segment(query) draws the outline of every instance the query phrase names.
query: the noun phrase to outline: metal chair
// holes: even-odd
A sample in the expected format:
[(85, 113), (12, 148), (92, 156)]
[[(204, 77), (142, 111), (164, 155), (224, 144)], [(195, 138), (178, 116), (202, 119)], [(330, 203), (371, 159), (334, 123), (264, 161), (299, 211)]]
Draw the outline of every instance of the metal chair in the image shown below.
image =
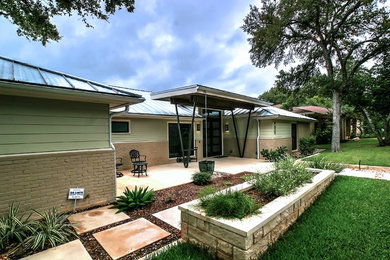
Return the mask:
[(140, 155), (139, 151), (134, 149), (129, 152), (129, 154), (130, 158), (133, 164), (133, 170), (131, 171), (135, 177), (135, 174), (138, 174), (138, 178), (141, 174), (145, 173), (147, 177), (147, 168), (148, 164), (146, 161), (146, 155)]

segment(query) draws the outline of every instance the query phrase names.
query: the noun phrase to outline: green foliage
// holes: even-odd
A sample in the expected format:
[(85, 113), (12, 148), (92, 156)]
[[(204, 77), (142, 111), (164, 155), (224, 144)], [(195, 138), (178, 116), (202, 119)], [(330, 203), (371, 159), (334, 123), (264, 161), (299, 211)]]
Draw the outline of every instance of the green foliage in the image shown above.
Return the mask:
[(67, 219), (71, 214), (57, 214), (56, 208), (52, 208), (52, 210), (41, 213), (34, 210), (34, 212), (42, 219), (32, 222), (32, 226), (33, 230), (31, 235), (24, 241), (26, 248), (31, 248), (32, 250), (43, 249), (48, 245), (52, 247), (68, 242), (70, 237), (77, 236), (73, 229), (74, 224), (69, 223)]
[(277, 149), (275, 151), (266, 149), (262, 149), (260, 153), (264, 157), (268, 160), (272, 162), (278, 161), (284, 159), (287, 155), (287, 147), (285, 146), (280, 146), (282, 147), (277, 147)]
[(167, 250), (161, 253), (151, 256), (152, 257), (147, 259), (150, 260), (204, 260), (214, 260), (215, 258), (209, 254), (206, 248), (202, 248), (197, 245), (192, 244), (188, 242), (179, 242), (177, 245), (169, 247)]
[(338, 176), (317, 200), (314, 204), (307, 209), (295, 224), (275, 243), (258, 259), (388, 259), (390, 255), (390, 221), (389, 212), (390, 198), (389, 194), (390, 182), (388, 181)]
[(229, 191), (225, 194), (219, 193), (213, 196), (201, 199), (201, 207), (205, 209), (206, 216), (210, 216), (219, 217), (230, 219), (236, 218), (241, 219), (247, 216), (256, 212), (259, 208), (250, 196), (244, 194), (240, 192), (233, 192)]
[(311, 160), (306, 162), (307, 167), (319, 169), (333, 170), (338, 173), (345, 169), (345, 168), (346, 167), (339, 163), (328, 161), (327, 161), (325, 157), (318, 157), (316, 156), (311, 159)]
[(143, 188), (138, 188), (136, 185), (134, 189), (131, 192), (127, 186), (122, 196), (118, 196), (117, 199), (117, 204), (111, 207), (111, 208), (115, 208), (119, 210), (116, 213), (133, 210), (147, 205), (153, 202), (154, 202), (155, 193), (154, 192), (152, 188), (152, 190), (148, 190), (149, 187)]
[(19, 36), (23, 36), (34, 41), (39, 41), (44, 45), (51, 40), (58, 41), (61, 37), (57, 29), (56, 25), (52, 23), (51, 19), (55, 16), (68, 16), (77, 15), (81, 17), (81, 21), (88, 27), (93, 27), (87, 22), (87, 17), (90, 17), (107, 21), (110, 15), (112, 15), (118, 10), (124, 8), (129, 12), (133, 12), (134, 8), (134, 0), (110, 1), (112, 0), (91, 0), (87, 1), (79, 0), (74, 0), (70, 1), (64, 0), (48, 0), (44, 1), (40, 0), (30, 1), (8, 1), (0, 1), (0, 15), (4, 17), (17, 26), (17, 33)]
[(301, 155), (306, 156), (313, 154), (313, 153), (315, 149), (316, 140), (314, 136), (310, 136), (308, 137), (304, 137), (299, 140), (299, 151)]
[(7, 214), (2, 216), (0, 219), (0, 252), (7, 251), (9, 255), (14, 252), (20, 247), (23, 242), (33, 230), (31, 223), (32, 223), (29, 219), (31, 215), (27, 216), (23, 215), (18, 216), (19, 214), (19, 205), (11, 204), (10, 208)]
[(223, 185), (226, 186), (232, 186), (234, 183), (230, 181), (223, 181)]
[(311, 182), (312, 176), (313, 178), (313, 173), (309, 172), (303, 165), (299, 164), (295, 164), (295, 160), (290, 157), (284, 159), (274, 163), (275, 170), (271, 172), (263, 174), (258, 174), (254, 176), (253, 182), (256, 189), (260, 194), (264, 196), (269, 198), (281, 196), (285, 195), (293, 191), (298, 187), (305, 183)]
[(215, 187), (211, 186), (207, 186), (203, 188), (198, 192), (198, 196), (201, 201), (203, 201), (205, 199), (210, 195), (216, 193), (218, 191)]
[(212, 173), (206, 172), (200, 172), (193, 174), (192, 178), (195, 185), (198, 185), (203, 186), (211, 183), (211, 179)]
[(330, 144), (331, 142), (332, 135), (332, 131), (331, 126), (327, 126), (321, 129), (319, 127), (314, 134), (314, 135), (316, 139), (316, 143), (319, 144)]

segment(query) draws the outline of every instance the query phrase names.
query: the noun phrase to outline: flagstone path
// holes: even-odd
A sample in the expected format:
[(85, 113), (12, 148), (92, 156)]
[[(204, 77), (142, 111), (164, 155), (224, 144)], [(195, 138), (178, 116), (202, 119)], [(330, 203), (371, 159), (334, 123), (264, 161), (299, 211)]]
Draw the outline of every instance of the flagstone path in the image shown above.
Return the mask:
[(163, 210), (152, 215), (158, 218), (176, 228), (180, 230), (181, 230), (181, 213), (177, 206)]

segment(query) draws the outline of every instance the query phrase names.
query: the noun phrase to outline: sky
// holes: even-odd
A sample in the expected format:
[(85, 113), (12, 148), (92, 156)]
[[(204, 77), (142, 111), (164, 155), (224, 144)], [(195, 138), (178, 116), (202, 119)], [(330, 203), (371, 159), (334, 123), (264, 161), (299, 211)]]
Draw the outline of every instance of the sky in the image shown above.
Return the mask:
[(136, 0), (135, 10), (133, 14), (122, 10), (111, 16), (109, 22), (93, 20), (88, 20), (95, 28), (86, 28), (79, 17), (55, 17), (54, 21), (63, 37), (59, 42), (51, 42), (44, 46), (40, 43), (31, 41), (16, 35), (16, 27), (4, 18), (0, 16), (0, 29), (2, 33), (0, 40), (0, 55), (45, 68), (58, 71), (101, 83), (131, 88), (158, 91), (194, 84), (200, 84), (256, 97), (273, 86), (278, 71), (273, 67), (257, 68), (251, 64), (249, 53), (250, 46), (247, 41), (247, 36), (241, 29), (244, 17), (248, 14), (250, 4), (259, 5), (260, 1), (210, 0)]

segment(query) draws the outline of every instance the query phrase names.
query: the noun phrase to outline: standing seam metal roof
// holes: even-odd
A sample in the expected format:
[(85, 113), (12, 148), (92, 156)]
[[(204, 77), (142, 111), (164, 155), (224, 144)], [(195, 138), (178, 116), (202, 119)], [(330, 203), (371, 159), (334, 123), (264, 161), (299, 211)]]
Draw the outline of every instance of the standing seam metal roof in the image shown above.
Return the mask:
[(119, 90), (107, 85), (84, 79), (78, 77), (55, 71), (46, 69), (36, 66), (14, 60), (0, 56), (0, 81), (17, 82), (39, 86), (51, 87), (67, 89), (71, 89), (115, 95), (128, 96), (138, 98), (142, 97), (140, 96), (125, 90)]
[[(266, 117), (277, 116), (286, 117), (304, 120), (314, 121), (317, 120), (306, 116), (295, 113), (282, 109), (271, 106), (267, 106), (269, 107), (256, 107), (253, 111), (253, 113), (260, 117)], [(243, 109), (237, 109), (233, 111), (235, 115), (240, 115), (247, 114), (249, 110)], [(227, 111), (224, 115), (231, 115), (231, 111)]]

